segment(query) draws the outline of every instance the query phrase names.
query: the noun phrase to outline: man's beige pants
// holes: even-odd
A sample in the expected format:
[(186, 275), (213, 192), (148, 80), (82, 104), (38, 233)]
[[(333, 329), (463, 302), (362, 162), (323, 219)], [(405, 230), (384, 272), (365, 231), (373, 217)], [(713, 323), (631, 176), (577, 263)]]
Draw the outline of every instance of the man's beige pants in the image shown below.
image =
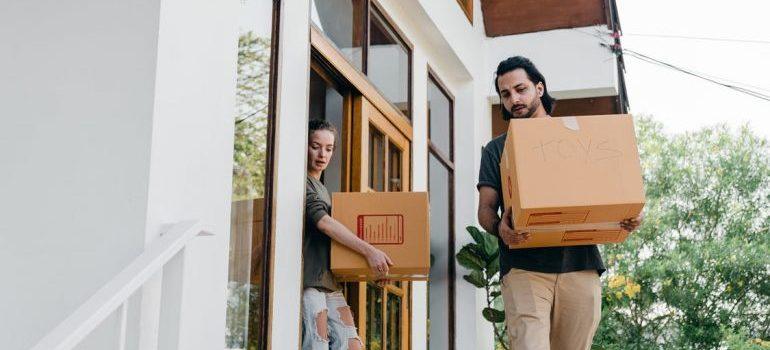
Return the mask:
[(601, 287), (597, 270), (589, 270), (565, 273), (540, 273), (516, 269), (512, 269), (504, 276), (501, 290), (504, 302), (507, 330), (511, 350), (567, 350), (590, 349), (593, 337), (600, 321), (601, 305)]

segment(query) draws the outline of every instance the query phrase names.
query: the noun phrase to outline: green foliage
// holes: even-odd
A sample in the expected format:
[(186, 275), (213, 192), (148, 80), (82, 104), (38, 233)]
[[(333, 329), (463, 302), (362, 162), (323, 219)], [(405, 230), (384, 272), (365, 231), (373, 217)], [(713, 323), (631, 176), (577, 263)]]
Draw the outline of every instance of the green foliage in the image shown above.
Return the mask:
[(465, 228), (475, 242), (464, 245), (456, 255), (457, 262), (462, 266), (470, 270), (470, 274), (464, 275), (463, 279), (480, 289), (485, 289), (487, 306), (482, 310), (482, 314), (485, 319), (493, 324), (496, 342), (496, 349), (508, 350), (508, 345), (505, 334), (505, 316), (500, 299), (499, 264), (499, 251), (498, 242), (496, 237), (473, 226), (469, 226)]
[[(270, 61), (270, 38), (257, 37), (252, 31), (239, 36), (236, 96), (236, 113), (234, 117), (234, 128), (233, 201), (264, 197), (264, 188), (266, 164), (268, 111), (267, 106), (269, 86)], [(262, 299), (259, 293), (259, 286), (234, 282), (228, 285), (226, 344), (231, 348), (256, 349), (261, 342), (257, 337), (262, 319), (258, 306)]]
[(755, 136), (747, 127), (735, 132), (721, 126), (687, 134), (668, 136), (663, 133), (661, 125), (648, 118), (640, 118), (636, 124), (647, 195), (646, 216), (642, 226), (623, 244), (602, 246), (608, 274), (604, 280), (602, 321), (594, 341), (594, 349), (760, 349), (769, 344), (770, 334), (770, 211), (770, 149), (766, 141)]
[(233, 200), (250, 199), (264, 197), (264, 187), (266, 164), (270, 61), (270, 38), (257, 37), (252, 31), (239, 36), (237, 75), (235, 127), (233, 181)]

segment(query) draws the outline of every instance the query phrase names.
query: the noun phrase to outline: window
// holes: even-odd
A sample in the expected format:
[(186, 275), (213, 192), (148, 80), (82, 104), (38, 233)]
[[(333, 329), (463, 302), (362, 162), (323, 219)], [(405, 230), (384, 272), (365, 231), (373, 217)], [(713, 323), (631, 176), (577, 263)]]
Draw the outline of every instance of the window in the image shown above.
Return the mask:
[(342, 52), (349, 62), (359, 69), (363, 71), (363, 56), (365, 29), (365, 19), (367, 3), (366, 0), (313, 0), (311, 3), (311, 20), (337, 47)]
[(406, 46), (391, 27), (377, 10), (373, 10), (370, 14), (369, 26), (370, 30), (367, 63), (367, 74), (372, 82), (382, 93), (390, 101), (406, 116), (410, 118), (409, 104), (410, 100), (409, 78), (410, 74), (410, 53)]
[(334, 125), (337, 130), (337, 136), (335, 142), (335, 151), (329, 165), (323, 175), (322, 181), (330, 192), (339, 192), (343, 190), (344, 180), (343, 164), (345, 159), (344, 146), (345, 135), (344, 120), (348, 113), (346, 109), (345, 101), (347, 94), (332, 76), (330, 72), (322, 67), (320, 63), (314, 59), (311, 64), (309, 94), (309, 119), (323, 119)]
[[(428, 87), (429, 148), (428, 187), (431, 206), (430, 228), (431, 247), (430, 251), (434, 258), (430, 273), (429, 288), (430, 349), (454, 349), (454, 283), (455, 279), (454, 258), (454, 202), (453, 125), (453, 100), (433, 74), (429, 74)], [(440, 334), (449, 335), (446, 337), (439, 337)]]
[(226, 312), (225, 349), (264, 349), (268, 321), (269, 271), (271, 200), (271, 181), (274, 114), (274, 103), (275, 69), (277, 62), (274, 36), (277, 12), (280, 7), (275, 0), (240, 0), (240, 15), (238, 49), (232, 54), (237, 56), (236, 108), (234, 112), (234, 156), (232, 179), (231, 227)]
[(395, 27), (391, 25), (386, 16), (369, 0), (312, 0), (311, 5), (311, 22), (337, 48), (348, 63), (367, 76), (373, 86), (409, 120), (411, 116), (410, 104), (411, 100), (411, 48), (399, 34)]

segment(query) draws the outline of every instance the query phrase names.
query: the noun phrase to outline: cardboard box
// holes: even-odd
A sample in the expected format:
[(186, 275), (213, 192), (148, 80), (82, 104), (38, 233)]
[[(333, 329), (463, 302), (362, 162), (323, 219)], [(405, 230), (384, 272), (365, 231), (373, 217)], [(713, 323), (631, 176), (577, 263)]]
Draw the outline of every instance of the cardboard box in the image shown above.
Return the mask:
[[(390, 268), (387, 278), (394, 280), (427, 280), (430, 266), (429, 206), (428, 194), (424, 192), (373, 192), (355, 193), (332, 193), (332, 217), (341, 223), (361, 238), (386, 253), (394, 263)], [(373, 280), (374, 276), (365, 258), (361, 255), (333, 240), (331, 250), (331, 269), (339, 281), (358, 281)]]
[(626, 240), (627, 234), (618, 224), (623, 219), (638, 216), (645, 203), (642, 175), (632, 117), (628, 115), (605, 115), (598, 116), (564, 117), (511, 120), (500, 165), (505, 208), (512, 207), (515, 228), (528, 230), (532, 233), (529, 241), (510, 248), (520, 248), (581, 245), (620, 242)]

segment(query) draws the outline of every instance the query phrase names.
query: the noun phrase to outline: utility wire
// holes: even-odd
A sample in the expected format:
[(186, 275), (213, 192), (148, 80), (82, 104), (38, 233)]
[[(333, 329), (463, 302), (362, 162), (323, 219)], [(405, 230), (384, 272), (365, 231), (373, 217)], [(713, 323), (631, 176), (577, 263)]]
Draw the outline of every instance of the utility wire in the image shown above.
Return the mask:
[(702, 40), (707, 41), (730, 42), (742, 43), (761, 44), (770, 44), (770, 41), (730, 38), (701, 37), (697, 36), (670, 35), (656, 34), (634, 33), (630, 33), (624, 32), (623, 35), (626, 36), (652, 37), (657, 38), (680, 39)]
[[(770, 102), (770, 95), (738, 85), (751, 86), (747, 84), (731, 81), (723, 78), (719, 78), (695, 71), (677, 66), (632, 50), (622, 48), (619, 44), (612, 44), (607, 41), (612, 38), (611, 34), (598, 31), (595, 34), (584, 32), (576, 28), (572, 28), (577, 32), (586, 35), (594, 37), (600, 40), (599, 45), (607, 48), (617, 54), (627, 54), (632, 57), (642, 61), (677, 71), (730, 89)], [(757, 89), (767, 91), (766, 89), (752, 86)], [(612, 33), (616, 35), (619, 33)]]
[[(698, 73), (651, 57), (633, 50), (625, 49), (620, 49), (624, 54), (649, 63), (667, 68), (716, 84), (751, 96), (757, 98), (770, 102), (770, 95), (732, 84), (727, 83), (711, 78), (702, 75)], [(600, 45), (613, 49), (609, 45), (603, 44)]]

